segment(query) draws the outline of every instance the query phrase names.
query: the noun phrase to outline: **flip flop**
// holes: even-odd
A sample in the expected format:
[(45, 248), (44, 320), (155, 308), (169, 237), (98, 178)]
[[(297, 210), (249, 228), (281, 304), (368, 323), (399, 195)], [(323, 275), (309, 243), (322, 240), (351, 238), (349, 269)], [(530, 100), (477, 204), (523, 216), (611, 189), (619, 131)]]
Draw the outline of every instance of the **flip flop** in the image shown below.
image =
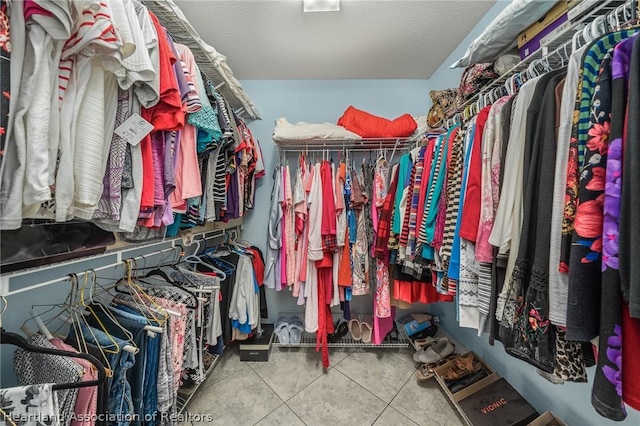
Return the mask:
[(301, 319), (297, 317), (292, 317), (289, 321), (288, 330), (290, 337), (290, 343), (293, 345), (299, 345), (301, 342), (301, 336), (304, 329), (304, 325)]
[(373, 321), (372, 317), (368, 316), (369, 317), (364, 318), (360, 325), (362, 342), (365, 343), (370, 343), (372, 339), (373, 325)]
[(353, 339), (356, 341), (360, 341), (362, 338), (362, 333), (359, 320), (355, 319), (352, 319), (348, 321), (348, 329), (351, 334)]
[(284, 344), (290, 344), (290, 338), (289, 323), (286, 318), (282, 317), (275, 322), (274, 328), (274, 332), (278, 338), (279, 343)]

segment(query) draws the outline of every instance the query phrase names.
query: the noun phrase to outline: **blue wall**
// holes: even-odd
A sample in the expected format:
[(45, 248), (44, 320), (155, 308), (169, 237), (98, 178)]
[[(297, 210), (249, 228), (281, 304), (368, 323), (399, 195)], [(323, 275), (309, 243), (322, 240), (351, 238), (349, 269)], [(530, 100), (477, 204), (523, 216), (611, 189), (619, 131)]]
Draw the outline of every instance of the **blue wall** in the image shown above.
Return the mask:
[[(308, 80), (286, 81), (260, 81), (250, 80), (241, 82), (262, 114), (262, 120), (252, 122), (249, 126), (254, 136), (259, 139), (265, 159), (266, 177), (260, 180), (256, 194), (256, 202), (254, 211), (250, 212), (243, 227), (243, 237), (265, 250), (266, 246), (266, 237), (271, 190), (273, 183), (272, 172), (279, 159), (277, 148), (272, 140), (272, 136), (276, 118), (285, 117), (291, 124), (301, 121), (314, 123), (327, 122), (335, 123), (349, 105), (389, 119), (407, 113), (415, 116), (427, 114), (429, 85), (427, 80), (332, 80), (312, 81)], [(269, 289), (267, 297), (270, 319), (275, 320), (278, 312), (293, 311), (300, 310), (290, 293), (285, 291), (278, 293)], [(372, 298), (367, 296), (355, 297), (352, 306), (352, 313), (372, 313)], [(295, 164), (292, 158), (290, 163)]]

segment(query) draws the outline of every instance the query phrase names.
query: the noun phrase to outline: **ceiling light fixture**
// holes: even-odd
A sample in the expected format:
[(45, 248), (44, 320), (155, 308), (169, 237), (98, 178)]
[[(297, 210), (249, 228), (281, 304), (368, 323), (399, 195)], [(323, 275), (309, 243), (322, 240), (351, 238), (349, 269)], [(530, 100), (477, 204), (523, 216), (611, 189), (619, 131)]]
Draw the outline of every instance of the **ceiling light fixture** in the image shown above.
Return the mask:
[(333, 12), (340, 11), (340, 0), (303, 0), (303, 12)]

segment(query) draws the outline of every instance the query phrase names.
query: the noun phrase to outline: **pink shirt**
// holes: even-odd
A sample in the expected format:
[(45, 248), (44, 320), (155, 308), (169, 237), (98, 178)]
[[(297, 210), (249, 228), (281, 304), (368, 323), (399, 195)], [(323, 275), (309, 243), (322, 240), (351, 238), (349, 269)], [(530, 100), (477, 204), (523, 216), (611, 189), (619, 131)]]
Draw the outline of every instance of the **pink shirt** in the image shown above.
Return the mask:
[[(90, 420), (97, 414), (97, 401), (98, 393), (97, 386), (78, 388), (77, 397), (74, 412), (77, 418), (71, 422), (71, 426), (93, 426), (94, 422)], [(93, 365), (87, 360), (79, 358), (72, 359), (83, 368), (84, 372), (81, 381), (88, 381), (97, 380), (97, 371)], [(55, 347), (61, 350), (79, 353), (76, 349), (57, 338), (49, 340)], [(76, 420), (78, 419), (84, 419), (84, 421)]]

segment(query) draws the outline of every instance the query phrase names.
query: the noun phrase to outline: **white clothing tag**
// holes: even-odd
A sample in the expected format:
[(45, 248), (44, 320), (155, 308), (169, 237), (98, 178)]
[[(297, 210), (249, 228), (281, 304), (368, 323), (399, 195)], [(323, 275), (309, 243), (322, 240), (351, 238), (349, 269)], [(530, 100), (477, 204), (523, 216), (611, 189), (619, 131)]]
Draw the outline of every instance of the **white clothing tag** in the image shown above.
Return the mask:
[(155, 128), (154, 126), (139, 115), (139, 114), (135, 113), (113, 131), (119, 136), (126, 140), (129, 143), (134, 146), (136, 145)]

